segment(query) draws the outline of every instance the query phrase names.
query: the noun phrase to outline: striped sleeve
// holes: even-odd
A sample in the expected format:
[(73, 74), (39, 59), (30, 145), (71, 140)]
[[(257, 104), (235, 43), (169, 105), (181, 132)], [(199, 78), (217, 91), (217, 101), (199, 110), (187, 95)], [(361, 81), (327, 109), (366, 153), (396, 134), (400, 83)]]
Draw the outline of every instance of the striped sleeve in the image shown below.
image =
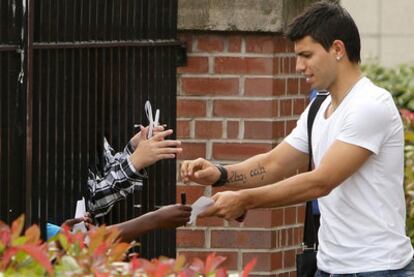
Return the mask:
[(142, 185), (143, 179), (147, 178), (147, 173), (145, 169), (138, 171), (134, 168), (127, 153), (128, 144), (124, 151), (112, 156), (110, 149), (105, 145), (104, 156), (106, 164), (104, 168), (104, 173), (102, 177), (89, 170), (88, 181), (88, 189), (89, 193), (88, 198), (88, 210), (96, 217), (100, 217), (106, 215), (112, 208), (115, 203), (126, 198), (130, 194), (137, 190), (141, 189)]

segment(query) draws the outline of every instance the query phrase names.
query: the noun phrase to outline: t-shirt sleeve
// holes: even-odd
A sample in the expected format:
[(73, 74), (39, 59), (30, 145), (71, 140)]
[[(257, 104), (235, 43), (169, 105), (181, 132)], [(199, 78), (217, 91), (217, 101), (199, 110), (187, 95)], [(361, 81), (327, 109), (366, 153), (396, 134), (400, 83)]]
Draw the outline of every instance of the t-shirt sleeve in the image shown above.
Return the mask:
[(309, 105), (302, 114), (297, 122), (296, 126), (292, 131), (284, 140), (286, 142), (293, 147), (299, 151), (303, 152), (304, 153), (308, 153), (308, 147), (307, 126), (307, 117), (309, 109)]
[(343, 127), (342, 127), (337, 139), (344, 142), (362, 147), (376, 154), (379, 153), (381, 146), (387, 135), (391, 127), (392, 117), (386, 105), (381, 105), (379, 102), (373, 101), (371, 102), (353, 106), (348, 112), (345, 118)]

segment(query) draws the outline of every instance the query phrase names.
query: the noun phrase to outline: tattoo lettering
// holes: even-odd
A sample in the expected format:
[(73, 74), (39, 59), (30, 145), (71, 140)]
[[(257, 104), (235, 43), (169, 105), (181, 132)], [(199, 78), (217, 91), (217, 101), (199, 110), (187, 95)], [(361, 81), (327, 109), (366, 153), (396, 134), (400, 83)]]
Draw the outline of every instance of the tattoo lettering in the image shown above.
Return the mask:
[(250, 173), (250, 177), (254, 177), (258, 176), (262, 181), (264, 178), (264, 174), (265, 176), (266, 171), (264, 167), (259, 164), (261, 163), (259, 163), (257, 168), (251, 170)]
[(229, 184), (239, 182), (246, 183), (247, 179), (246, 175), (241, 173), (240, 174), (235, 171), (231, 171), (231, 173), (228, 179), (227, 183)]

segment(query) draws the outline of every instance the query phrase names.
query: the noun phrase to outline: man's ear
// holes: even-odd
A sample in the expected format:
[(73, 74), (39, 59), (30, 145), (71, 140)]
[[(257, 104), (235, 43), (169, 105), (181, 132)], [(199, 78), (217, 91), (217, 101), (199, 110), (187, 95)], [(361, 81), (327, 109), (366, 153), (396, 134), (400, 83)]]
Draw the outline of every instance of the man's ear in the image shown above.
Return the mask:
[(346, 53), (345, 45), (343, 41), (341, 40), (334, 40), (331, 47), (331, 51), (333, 51), (333, 53), (338, 61), (345, 57)]

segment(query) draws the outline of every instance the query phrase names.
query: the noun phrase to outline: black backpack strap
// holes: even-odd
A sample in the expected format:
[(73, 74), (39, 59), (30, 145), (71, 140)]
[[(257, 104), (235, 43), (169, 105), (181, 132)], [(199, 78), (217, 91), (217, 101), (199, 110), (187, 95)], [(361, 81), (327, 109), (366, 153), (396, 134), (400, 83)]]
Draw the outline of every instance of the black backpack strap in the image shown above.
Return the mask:
[(311, 171), (312, 169), (313, 152), (312, 149), (312, 130), (314, 121), (317, 113), (321, 105), (326, 98), (329, 94), (328, 92), (318, 92), (318, 93), (311, 105), (308, 114), (307, 123), (308, 143), (308, 149), (309, 157), (308, 170)]
[[(316, 97), (312, 103), (309, 109), (307, 121), (308, 139), (308, 147), (309, 157), (308, 170), (311, 171), (312, 169), (313, 154), (312, 149), (312, 129), (315, 118), (318, 111), (321, 105), (326, 98), (330, 94), (324, 90), (323, 92), (318, 92)], [(304, 237), (303, 241), (306, 248), (316, 248), (317, 244), (317, 232), (318, 232), (316, 224), (315, 225), (312, 209), (312, 201), (308, 201), (306, 204), (306, 209), (304, 229)]]

